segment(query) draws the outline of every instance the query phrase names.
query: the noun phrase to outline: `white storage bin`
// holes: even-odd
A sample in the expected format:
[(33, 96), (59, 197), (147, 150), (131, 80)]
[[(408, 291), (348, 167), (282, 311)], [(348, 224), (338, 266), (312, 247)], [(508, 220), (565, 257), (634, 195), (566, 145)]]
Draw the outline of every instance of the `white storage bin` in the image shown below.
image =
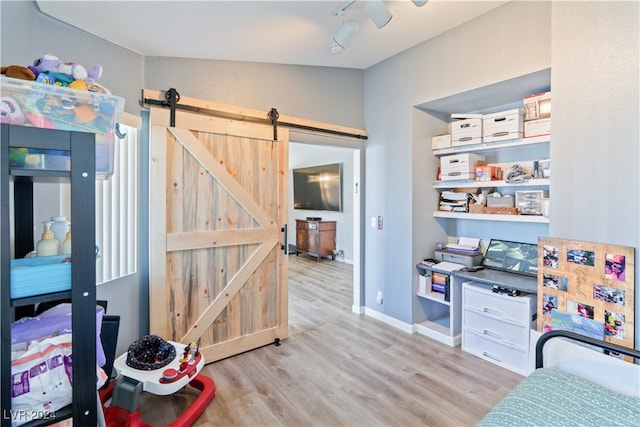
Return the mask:
[(433, 150), (446, 148), (450, 148), (451, 146), (451, 134), (440, 134), (442, 135), (437, 135), (432, 137), (432, 148)]
[(543, 119), (533, 120), (524, 122), (524, 136), (525, 138), (541, 136), (550, 135), (551, 133), (551, 118), (545, 118)]
[(476, 144), (480, 144), (482, 141), (482, 118), (478, 117), (479, 118), (470, 118), (453, 121), (451, 124), (451, 145), (454, 147)]
[(471, 179), (475, 179), (475, 169), (477, 161), (486, 161), (486, 156), (470, 153), (462, 153), (453, 155), (441, 157), (440, 161), (441, 165), (441, 180), (450, 180)]
[(514, 139), (522, 138), (524, 133), (523, 124), (523, 111), (520, 109), (515, 109), (496, 113), (483, 115), (483, 142), (493, 142)]

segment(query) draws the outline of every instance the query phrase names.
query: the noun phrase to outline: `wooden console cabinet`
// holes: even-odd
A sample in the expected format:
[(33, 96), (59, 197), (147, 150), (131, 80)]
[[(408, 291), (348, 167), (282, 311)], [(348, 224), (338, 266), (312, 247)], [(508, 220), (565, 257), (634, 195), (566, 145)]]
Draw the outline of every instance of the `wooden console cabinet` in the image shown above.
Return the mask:
[(304, 253), (316, 257), (319, 263), (320, 257), (329, 256), (335, 260), (334, 250), (336, 249), (336, 221), (297, 220), (296, 221), (296, 256), (300, 253)]

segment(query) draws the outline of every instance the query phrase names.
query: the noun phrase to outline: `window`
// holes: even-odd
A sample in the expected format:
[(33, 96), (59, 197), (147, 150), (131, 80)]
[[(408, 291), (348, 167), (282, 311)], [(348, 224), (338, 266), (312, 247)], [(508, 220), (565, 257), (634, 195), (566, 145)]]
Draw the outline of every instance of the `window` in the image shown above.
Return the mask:
[(139, 132), (137, 128), (120, 124), (120, 131), (126, 135), (123, 139), (116, 139), (114, 159), (114, 173), (108, 180), (96, 180), (96, 244), (100, 250), (101, 256), (97, 261), (96, 270), (96, 280), (98, 284), (136, 273), (137, 269), (137, 255), (138, 233), (137, 227), (138, 205), (138, 184)]

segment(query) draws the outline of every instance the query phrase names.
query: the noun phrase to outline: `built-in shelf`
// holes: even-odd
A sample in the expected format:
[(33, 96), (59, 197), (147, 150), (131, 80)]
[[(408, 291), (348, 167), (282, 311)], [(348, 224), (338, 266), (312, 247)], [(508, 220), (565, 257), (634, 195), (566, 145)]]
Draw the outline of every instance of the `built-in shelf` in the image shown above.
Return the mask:
[(458, 346), (461, 342), (461, 333), (452, 334), (450, 328), (450, 320), (448, 314), (447, 316), (443, 316), (429, 320), (424, 321), (416, 324), (416, 331), (421, 334), (452, 347)]
[(443, 293), (434, 292), (430, 292), (428, 293), (417, 293), (417, 296), (423, 298), (440, 303), (446, 305), (450, 305), (450, 301), (445, 301)]
[(471, 220), (494, 221), (530, 223), (549, 224), (549, 218), (547, 217), (535, 215), (511, 215), (489, 214), (461, 213), (457, 212), (434, 211), (434, 217), (439, 218), (467, 219)]
[(502, 149), (514, 147), (520, 147), (529, 145), (549, 143), (552, 140), (549, 134), (544, 136), (508, 140), (496, 142), (475, 144), (471, 145), (453, 147), (433, 150), (433, 154), (437, 156), (471, 152), (479, 152)]
[(550, 186), (550, 179), (531, 179), (526, 181), (518, 183), (513, 183), (502, 180), (490, 181), (461, 180), (441, 181), (435, 181), (432, 186), (437, 189), (462, 188), (476, 188), (499, 187), (531, 187)]

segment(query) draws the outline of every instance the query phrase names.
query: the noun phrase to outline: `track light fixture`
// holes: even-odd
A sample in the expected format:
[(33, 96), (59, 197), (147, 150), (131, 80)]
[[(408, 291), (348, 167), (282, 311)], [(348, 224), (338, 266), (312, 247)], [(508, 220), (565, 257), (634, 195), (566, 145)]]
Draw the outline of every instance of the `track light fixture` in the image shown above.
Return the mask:
[(334, 37), (334, 41), (340, 48), (344, 49), (347, 43), (352, 36), (359, 31), (359, 25), (355, 21), (351, 20), (346, 20), (343, 24), (341, 28), (338, 33)]
[(381, 0), (366, 0), (365, 3), (365, 9), (371, 19), (379, 30), (389, 23), (393, 16)]
[[(354, 34), (358, 32), (359, 28), (358, 23), (353, 20), (344, 21), (344, 12), (354, 4), (357, 0), (348, 0), (332, 12), (332, 16), (340, 16), (342, 25), (339, 31), (333, 38), (333, 42), (330, 46), (330, 52), (336, 53), (346, 48), (346, 44)], [(393, 16), (389, 11), (382, 0), (364, 0), (364, 9), (377, 28), (380, 29), (387, 25), (391, 20)], [(424, 6), (429, 0), (411, 0), (414, 5), (418, 7)]]

